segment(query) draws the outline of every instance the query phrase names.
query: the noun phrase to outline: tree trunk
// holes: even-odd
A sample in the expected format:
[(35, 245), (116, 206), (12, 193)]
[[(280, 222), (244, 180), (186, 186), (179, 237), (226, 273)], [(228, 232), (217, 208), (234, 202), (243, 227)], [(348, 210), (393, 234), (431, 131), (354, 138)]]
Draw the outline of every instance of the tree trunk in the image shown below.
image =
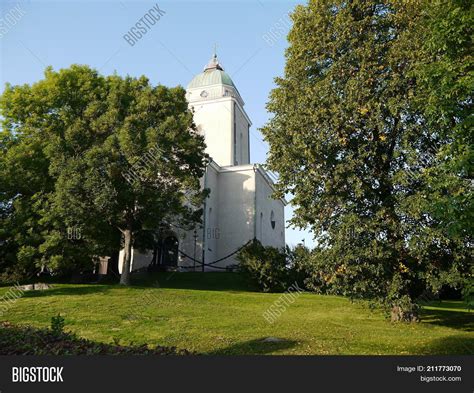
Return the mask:
[(122, 267), (122, 271), (120, 279), (120, 285), (130, 286), (130, 268), (131, 264), (132, 242), (132, 233), (131, 229), (127, 229), (123, 231), (124, 237), (124, 261)]

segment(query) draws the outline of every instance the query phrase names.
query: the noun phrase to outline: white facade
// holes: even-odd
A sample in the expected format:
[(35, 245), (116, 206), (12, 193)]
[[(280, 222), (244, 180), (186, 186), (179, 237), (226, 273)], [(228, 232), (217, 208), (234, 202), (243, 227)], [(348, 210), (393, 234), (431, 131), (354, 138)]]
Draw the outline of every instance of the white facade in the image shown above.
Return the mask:
[[(200, 262), (204, 260), (206, 271), (221, 270), (237, 264), (234, 252), (255, 237), (263, 244), (279, 248), (285, 247), (285, 226), (284, 211), (285, 201), (272, 198), (273, 182), (262, 167), (257, 164), (250, 164), (250, 147), (249, 130), (251, 122), (244, 109), (244, 103), (236, 87), (220, 65), (215, 54), (204, 71), (193, 79), (187, 87), (187, 97), (190, 107), (194, 112), (194, 121), (199, 131), (205, 137), (206, 151), (213, 159), (200, 183), (211, 191), (205, 202), (203, 223), (194, 230), (188, 231), (176, 229), (173, 235), (177, 241), (172, 245), (173, 251), (165, 250), (165, 254), (176, 255), (176, 264), (184, 270), (202, 270)], [(151, 253), (145, 255), (132, 251), (132, 270), (147, 267), (152, 259)], [(123, 251), (119, 258), (119, 272), (123, 259)]]

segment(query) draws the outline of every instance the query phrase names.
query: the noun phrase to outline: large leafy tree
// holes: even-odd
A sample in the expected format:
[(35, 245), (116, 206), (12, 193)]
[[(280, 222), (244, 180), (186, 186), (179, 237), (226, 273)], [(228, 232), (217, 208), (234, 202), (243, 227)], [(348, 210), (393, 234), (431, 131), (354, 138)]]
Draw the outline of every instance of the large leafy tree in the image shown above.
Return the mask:
[[(414, 71), (417, 59), (424, 57), (423, 36), (424, 29), (418, 28), (425, 15), (423, 2), (353, 0), (347, 1), (311, 0), (307, 6), (298, 6), (293, 14), (294, 25), (288, 37), (289, 45), (284, 76), (276, 79), (277, 88), (272, 91), (268, 108), (275, 115), (262, 130), (270, 145), (269, 168), (281, 174), (277, 187), (279, 195), (290, 192), (294, 197), (292, 203), (296, 206), (293, 224), (302, 227), (311, 226), (318, 241), (316, 283), (353, 297), (369, 298), (401, 310), (400, 317), (412, 315), (415, 301), (426, 288), (437, 291), (442, 283), (448, 281), (453, 285), (459, 284), (467, 267), (465, 239), (450, 237), (443, 231), (441, 219), (428, 212), (425, 201), (427, 185), (422, 173), (436, 161), (437, 153), (448, 141), (426, 119), (423, 109), (414, 103), (418, 93), (417, 79)], [(426, 156), (426, 152), (434, 150), (434, 154)]]
[[(137, 78), (113, 76), (103, 77), (87, 66), (74, 66), (57, 72), (47, 69), (43, 80), (30, 86), (7, 86), (2, 98), (3, 132), (2, 146), (5, 152), (1, 167), (6, 177), (11, 178), (15, 170), (21, 170), (26, 177), (31, 176), (48, 185), (41, 187), (31, 181), (28, 188), (21, 190), (18, 180), (6, 185), (2, 200), (6, 218), (14, 230), (16, 221), (25, 228), (33, 224), (41, 226), (40, 238), (28, 242), (31, 258), (54, 269), (60, 268), (67, 264), (86, 264), (93, 256), (106, 255), (117, 245), (115, 233), (121, 233), (125, 255), (120, 283), (128, 285), (132, 246), (142, 237), (147, 238), (165, 223), (188, 224), (199, 220), (200, 212), (199, 205), (206, 193), (199, 188), (206, 162), (203, 139), (195, 130), (183, 89), (151, 85), (146, 77)], [(30, 208), (30, 223), (20, 219), (19, 201)], [(30, 159), (22, 163), (24, 149)], [(67, 230), (72, 228), (74, 236), (66, 237)], [(17, 249), (17, 255), (25, 245), (20, 243)], [(34, 149), (28, 150), (30, 143)], [(31, 167), (24, 166), (31, 162)]]

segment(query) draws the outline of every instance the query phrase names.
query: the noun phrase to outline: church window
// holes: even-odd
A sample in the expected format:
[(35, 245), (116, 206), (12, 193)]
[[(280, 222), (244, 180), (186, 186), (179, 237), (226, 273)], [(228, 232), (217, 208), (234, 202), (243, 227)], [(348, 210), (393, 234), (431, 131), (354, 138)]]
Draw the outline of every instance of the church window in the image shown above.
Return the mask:
[(270, 221), (272, 229), (276, 229), (275, 228), (276, 223), (274, 215), (274, 211), (271, 211)]

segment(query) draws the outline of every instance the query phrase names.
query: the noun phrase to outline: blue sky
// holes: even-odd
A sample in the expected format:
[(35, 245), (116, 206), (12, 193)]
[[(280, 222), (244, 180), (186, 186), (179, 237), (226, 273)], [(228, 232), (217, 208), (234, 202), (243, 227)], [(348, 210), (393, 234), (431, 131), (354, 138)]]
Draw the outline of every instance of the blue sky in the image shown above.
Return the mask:
[[(268, 149), (258, 129), (268, 120), (269, 116), (265, 108), (269, 93), (274, 86), (274, 77), (282, 75), (284, 67), (284, 53), (290, 21), (287, 15), (300, 1), (264, 0), (218, 1), (100, 1), (53, 1), (31, 0), (7, 1), (1, 0), (0, 16), (4, 22), (0, 40), (0, 80), (2, 88), (7, 81), (13, 84), (31, 83), (42, 78), (44, 68), (50, 64), (57, 70), (75, 63), (88, 65), (97, 69), (104, 74), (116, 72), (120, 75), (146, 76), (155, 84), (186, 86), (193, 76), (201, 71), (211, 56), (216, 43), (219, 58), (225, 69), (231, 76), (246, 103), (245, 108), (253, 122), (251, 130), (251, 162), (264, 163)], [(123, 37), (155, 4), (165, 13), (135, 45), (131, 46)], [(286, 230), (287, 243), (295, 245), (304, 238), (307, 246), (313, 244), (312, 236), (308, 232), (291, 229)], [(287, 220), (293, 213), (289, 205), (286, 210)], [(7, 18), (15, 7), (20, 11)]]

